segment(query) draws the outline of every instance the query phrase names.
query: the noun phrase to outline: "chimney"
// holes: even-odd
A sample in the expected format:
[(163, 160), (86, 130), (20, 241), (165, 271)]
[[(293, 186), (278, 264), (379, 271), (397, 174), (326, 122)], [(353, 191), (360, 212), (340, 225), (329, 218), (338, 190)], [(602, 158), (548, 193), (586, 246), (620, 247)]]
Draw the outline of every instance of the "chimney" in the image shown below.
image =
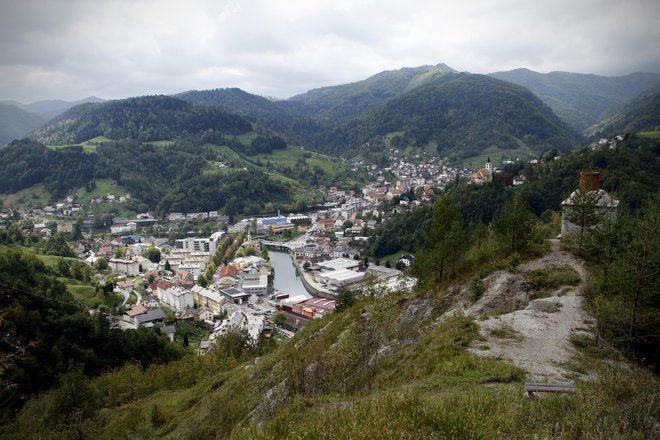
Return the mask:
[(600, 172), (596, 171), (582, 171), (580, 174), (580, 188), (585, 189), (585, 188), (590, 190), (597, 191), (600, 189)]

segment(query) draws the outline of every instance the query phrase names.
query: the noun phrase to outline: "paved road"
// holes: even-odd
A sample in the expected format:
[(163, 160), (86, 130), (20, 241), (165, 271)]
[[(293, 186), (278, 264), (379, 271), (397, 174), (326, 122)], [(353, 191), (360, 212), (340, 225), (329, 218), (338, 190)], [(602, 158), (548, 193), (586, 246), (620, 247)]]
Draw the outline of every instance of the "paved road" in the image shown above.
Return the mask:
[(122, 301), (121, 306), (124, 306), (128, 300), (130, 296), (126, 291), (122, 290)]

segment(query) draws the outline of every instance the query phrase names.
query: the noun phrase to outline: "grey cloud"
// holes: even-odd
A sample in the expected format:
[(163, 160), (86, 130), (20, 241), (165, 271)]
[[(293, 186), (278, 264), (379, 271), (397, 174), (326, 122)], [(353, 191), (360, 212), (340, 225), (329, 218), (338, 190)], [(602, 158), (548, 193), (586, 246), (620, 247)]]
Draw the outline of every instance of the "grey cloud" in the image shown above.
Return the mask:
[(417, 0), (407, 2), (336, 0), (237, 1), (117, 0), (103, 1), (73, 0), (0, 0), (0, 97), (26, 101), (54, 98), (75, 99), (90, 95), (113, 98), (152, 93), (173, 93), (185, 90), (218, 87), (240, 87), (252, 93), (285, 97), (316, 87), (359, 80), (385, 69), (444, 62), (457, 69), (481, 73), (524, 67), (542, 71), (560, 70), (604, 74), (623, 74), (638, 70), (660, 71), (660, 4), (655, 0), (636, 0), (624, 3), (617, 0), (561, 0), (547, 1), (509, 0), (445, 2)]

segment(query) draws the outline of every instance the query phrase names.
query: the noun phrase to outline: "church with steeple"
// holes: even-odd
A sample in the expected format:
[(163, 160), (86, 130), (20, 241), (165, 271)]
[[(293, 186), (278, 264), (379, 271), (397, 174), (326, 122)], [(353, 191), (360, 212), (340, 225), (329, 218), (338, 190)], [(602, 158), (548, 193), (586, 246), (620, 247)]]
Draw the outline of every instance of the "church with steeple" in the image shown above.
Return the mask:
[(473, 173), (470, 179), (472, 183), (480, 184), (489, 183), (492, 181), (493, 167), (489, 157), (488, 158), (484, 167)]

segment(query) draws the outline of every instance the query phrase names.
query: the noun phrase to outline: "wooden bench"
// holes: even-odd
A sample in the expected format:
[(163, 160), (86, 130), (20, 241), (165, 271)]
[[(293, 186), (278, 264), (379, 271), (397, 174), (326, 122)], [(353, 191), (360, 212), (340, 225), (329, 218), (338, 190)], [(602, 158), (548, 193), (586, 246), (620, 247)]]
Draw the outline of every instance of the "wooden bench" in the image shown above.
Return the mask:
[(574, 385), (570, 383), (525, 383), (525, 391), (529, 397), (533, 397), (535, 392), (543, 392), (566, 393), (575, 393), (576, 389)]

